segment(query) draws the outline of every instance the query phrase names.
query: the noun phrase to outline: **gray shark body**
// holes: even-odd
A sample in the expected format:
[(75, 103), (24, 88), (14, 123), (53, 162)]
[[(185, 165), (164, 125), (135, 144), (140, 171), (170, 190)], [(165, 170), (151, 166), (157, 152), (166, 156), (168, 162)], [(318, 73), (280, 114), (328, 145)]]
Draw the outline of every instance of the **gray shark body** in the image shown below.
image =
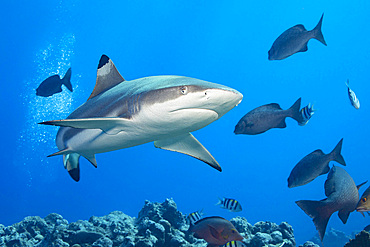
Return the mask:
[(196, 140), (190, 132), (200, 129), (218, 119), (242, 101), (242, 96), (238, 91), (222, 85), (182, 76), (155, 76), (142, 78), (126, 82), (119, 73), (113, 63), (107, 56), (103, 55), (99, 63), (97, 80), (95, 88), (88, 100), (73, 112), (64, 120), (56, 120), (43, 122), (42, 124), (60, 126), (56, 139), (57, 146), (60, 151), (52, 155), (63, 155), (64, 165), (74, 180), (78, 181), (80, 177), (78, 157), (83, 156), (96, 166), (95, 154), (131, 147), (154, 141), (155, 146), (161, 148), (186, 154), (201, 160), (220, 171), (221, 167), (208, 151)]

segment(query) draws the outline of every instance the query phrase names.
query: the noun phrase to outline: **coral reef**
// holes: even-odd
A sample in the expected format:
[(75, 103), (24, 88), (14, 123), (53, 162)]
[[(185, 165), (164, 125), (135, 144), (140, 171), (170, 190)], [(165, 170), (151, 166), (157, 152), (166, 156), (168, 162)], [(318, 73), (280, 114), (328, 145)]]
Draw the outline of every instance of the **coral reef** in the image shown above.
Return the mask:
[(349, 242), (344, 245), (344, 247), (365, 247), (370, 246), (370, 233), (364, 230), (357, 234), (356, 234), (355, 238), (350, 240)]
[[(352, 235), (348, 235), (345, 233), (341, 231), (332, 228), (328, 231), (326, 231), (324, 239), (323, 244), (321, 242), (318, 234), (314, 235), (316, 236), (312, 238), (311, 241), (319, 246), (332, 247), (344, 246), (352, 237)], [(354, 233), (353, 236), (354, 238)]]
[[(76, 222), (70, 223), (59, 214), (53, 213), (47, 216), (43, 219), (37, 216), (27, 217), (22, 221), (7, 227), (0, 225), (0, 246), (13, 247), (55, 247), (59, 246), (72, 247), (153, 247), (157, 246), (164, 247), (206, 247), (207, 243), (203, 240), (194, 238), (191, 233), (187, 231), (189, 227), (186, 221), (185, 215), (178, 211), (175, 202), (171, 199), (167, 199), (162, 203), (153, 203), (146, 200), (144, 206), (138, 214), (137, 218), (130, 217), (119, 211), (115, 211), (105, 216), (99, 217), (93, 216), (87, 221), (80, 220)], [(288, 223), (284, 222), (279, 225), (271, 222), (258, 222), (254, 225), (249, 224), (246, 219), (241, 217), (237, 217), (230, 220), (241, 234), (245, 237), (245, 244), (249, 247), (272, 247), (281, 246), (282, 242), (284, 247), (292, 247), (296, 246), (292, 228)], [(309, 243), (305, 243), (304, 247), (316, 246)]]

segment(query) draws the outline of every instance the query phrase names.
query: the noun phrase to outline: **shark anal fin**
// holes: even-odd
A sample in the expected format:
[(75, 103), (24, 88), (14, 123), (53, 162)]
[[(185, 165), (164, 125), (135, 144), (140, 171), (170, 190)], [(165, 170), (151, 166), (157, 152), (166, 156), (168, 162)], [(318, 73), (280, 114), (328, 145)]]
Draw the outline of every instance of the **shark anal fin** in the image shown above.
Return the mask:
[(171, 151), (173, 151), (189, 155), (202, 161), (206, 163), (214, 168), (219, 171), (222, 171), (221, 167), (211, 154), (205, 148), (190, 132), (185, 134), (181, 135), (171, 138), (164, 139), (155, 141), (154, 143), (155, 147)]
[(122, 118), (85, 118), (83, 119), (73, 119), (55, 120), (47, 121), (39, 123), (40, 124), (58, 126), (64, 127), (68, 127), (84, 129), (100, 129), (107, 133), (108, 134), (114, 135), (124, 130), (125, 127), (127, 123), (128, 119)]

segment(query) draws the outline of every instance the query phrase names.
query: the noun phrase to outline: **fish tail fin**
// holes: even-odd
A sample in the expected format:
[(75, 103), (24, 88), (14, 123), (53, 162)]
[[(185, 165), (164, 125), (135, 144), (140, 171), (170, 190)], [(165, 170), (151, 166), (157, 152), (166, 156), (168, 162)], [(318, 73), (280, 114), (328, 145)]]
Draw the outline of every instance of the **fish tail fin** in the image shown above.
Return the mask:
[(304, 121), (302, 115), (300, 111), (301, 99), (300, 97), (288, 110), (291, 113), (290, 116), (291, 117), (297, 121), (299, 123), (303, 122)]
[(330, 210), (330, 206), (325, 200), (323, 201), (299, 200), (301, 201), (296, 201), (296, 203), (308, 216), (312, 218), (320, 237), (321, 241), (323, 241), (323, 240), (328, 222), (333, 212), (334, 211)]
[(326, 46), (328, 45), (326, 43), (324, 37), (322, 33), (321, 26), (322, 28), (322, 22), (324, 14), (323, 13), (318, 23), (314, 29), (312, 30), (314, 34), (313, 37), (315, 39), (319, 41)]
[(332, 157), (332, 161), (333, 160), (339, 163), (344, 166), (346, 166), (345, 160), (344, 159), (342, 155), (341, 154), (342, 145), (343, 141), (343, 137), (338, 143), (331, 153)]
[(349, 87), (349, 79), (347, 79), (347, 82), (346, 80), (345, 84), (347, 87), (348, 89)]
[(64, 167), (65, 167), (72, 178), (74, 180), (77, 182), (80, 180), (80, 169), (79, 160), (80, 154), (76, 153), (71, 153), (63, 155), (63, 159)]
[(67, 87), (69, 91), (73, 92), (73, 90), (72, 85), (70, 79), (71, 81), (71, 68), (69, 68), (66, 73), (62, 80), (62, 83)]
[(218, 198), (218, 202), (214, 205), (222, 205), (223, 203), (223, 199)]

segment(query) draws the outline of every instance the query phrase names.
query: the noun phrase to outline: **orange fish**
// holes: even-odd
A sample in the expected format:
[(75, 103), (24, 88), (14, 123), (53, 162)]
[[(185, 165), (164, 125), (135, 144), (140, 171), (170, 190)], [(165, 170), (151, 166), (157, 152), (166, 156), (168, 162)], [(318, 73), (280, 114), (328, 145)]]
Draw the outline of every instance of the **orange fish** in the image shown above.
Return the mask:
[(236, 229), (234, 225), (229, 221), (221, 217), (214, 216), (212, 217), (207, 217), (200, 220), (190, 227), (189, 231), (194, 232), (194, 237), (198, 238), (203, 239), (211, 246), (217, 246), (226, 244), (226, 243), (234, 240), (236, 241), (240, 241), (244, 239)]

